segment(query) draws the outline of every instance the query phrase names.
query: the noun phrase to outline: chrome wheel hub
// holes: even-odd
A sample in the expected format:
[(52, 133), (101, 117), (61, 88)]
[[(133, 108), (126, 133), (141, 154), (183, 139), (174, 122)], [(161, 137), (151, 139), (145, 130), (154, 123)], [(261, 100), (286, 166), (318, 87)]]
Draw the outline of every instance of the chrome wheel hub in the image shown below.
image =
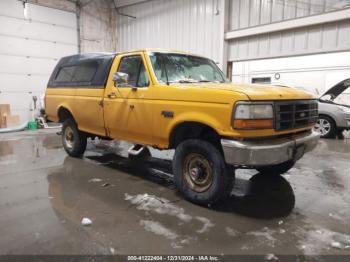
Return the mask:
[(68, 147), (66, 148), (72, 149), (74, 144), (74, 134), (72, 129), (70, 128), (72, 127), (66, 127), (64, 134), (63, 134), (66, 146)]
[(184, 181), (189, 188), (194, 191), (199, 192), (203, 192), (209, 189), (213, 181), (213, 171), (212, 167), (207, 159), (203, 156), (199, 154), (193, 153), (187, 156), (184, 161), (183, 170)]
[(328, 120), (321, 118), (317, 121), (317, 122), (314, 128), (315, 131), (319, 132), (323, 136), (327, 135), (330, 132), (331, 128), (331, 124)]

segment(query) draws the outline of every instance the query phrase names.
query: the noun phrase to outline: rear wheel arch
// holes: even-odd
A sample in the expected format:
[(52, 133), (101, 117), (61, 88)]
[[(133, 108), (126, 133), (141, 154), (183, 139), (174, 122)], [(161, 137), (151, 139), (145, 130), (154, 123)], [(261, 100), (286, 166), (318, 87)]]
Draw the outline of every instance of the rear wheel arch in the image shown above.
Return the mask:
[(67, 107), (62, 106), (60, 107), (59, 107), (57, 115), (58, 115), (59, 122), (62, 123), (66, 120), (69, 119), (73, 119), (71, 120), (75, 121), (73, 116), (69, 109), (65, 108)]

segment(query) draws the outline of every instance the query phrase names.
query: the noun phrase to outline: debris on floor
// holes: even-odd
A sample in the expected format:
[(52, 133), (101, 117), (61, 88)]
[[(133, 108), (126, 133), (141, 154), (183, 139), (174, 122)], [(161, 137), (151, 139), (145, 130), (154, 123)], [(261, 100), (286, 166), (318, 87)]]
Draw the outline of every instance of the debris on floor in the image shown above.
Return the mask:
[(268, 254), (265, 256), (266, 260), (278, 260), (278, 259), (274, 254), (270, 253), (271, 254)]
[(93, 179), (89, 179), (88, 182), (92, 183), (96, 183), (104, 181), (103, 180), (99, 178), (91, 178)]
[(92, 224), (92, 220), (86, 217), (84, 217), (81, 222), (82, 225), (84, 226), (88, 226)]
[(342, 246), (341, 245), (339, 242), (332, 242), (331, 245), (334, 249), (335, 248), (341, 249)]
[(226, 227), (225, 229), (226, 233), (230, 236), (235, 237), (239, 234), (239, 232), (230, 227)]
[(280, 234), (284, 234), (286, 231), (287, 230), (281, 229), (279, 231)]
[(209, 219), (204, 217), (196, 216), (196, 219), (203, 223), (203, 224), (202, 228), (198, 229), (196, 232), (201, 234), (204, 233), (208, 232), (210, 229), (210, 228), (215, 226)]

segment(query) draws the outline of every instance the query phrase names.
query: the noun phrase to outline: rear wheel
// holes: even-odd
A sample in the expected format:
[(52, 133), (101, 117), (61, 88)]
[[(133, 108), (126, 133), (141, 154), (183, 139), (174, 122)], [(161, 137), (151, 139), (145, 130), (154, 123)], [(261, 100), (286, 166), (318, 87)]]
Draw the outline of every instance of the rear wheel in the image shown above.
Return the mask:
[(321, 115), (318, 120), (314, 128), (314, 130), (320, 133), (321, 134), (321, 138), (334, 138), (335, 136), (336, 130), (336, 126), (335, 122), (331, 118), (327, 116)]
[(174, 181), (177, 188), (184, 196), (184, 197), (192, 202), (203, 205), (212, 204), (229, 196), (232, 190), (234, 182), (234, 171), (227, 166), (221, 153), (215, 146), (208, 142), (197, 139), (190, 139), (181, 143), (176, 149), (173, 163)]
[(78, 130), (77, 126), (73, 119), (69, 118), (64, 121), (62, 127), (62, 140), (63, 146), (65, 150), (70, 156), (74, 157), (78, 157), (82, 156), (85, 151), (87, 143), (87, 139), (86, 135), (82, 132)]
[(258, 169), (256, 170), (265, 175), (270, 175), (268, 174), (275, 175), (280, 175), (285, 173), (291, 169), (294, 166), (295, 162), (293, 161), (288, 161), (280, 164), (269, 166), (257, 168)]

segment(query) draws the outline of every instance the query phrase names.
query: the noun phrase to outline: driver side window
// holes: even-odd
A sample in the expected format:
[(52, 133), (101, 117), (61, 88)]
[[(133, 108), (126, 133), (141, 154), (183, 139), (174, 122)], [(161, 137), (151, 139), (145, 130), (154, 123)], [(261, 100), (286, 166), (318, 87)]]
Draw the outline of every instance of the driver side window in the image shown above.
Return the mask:
[(132, 56), (129, 56), (123, 57), (120, 63), (119, 67), (118, 72), (127, 73), (129, 77), (127, 86), (134, 87), (147, 87), (149, 84), (148, 76), (147, 75), (142, 58), (140, 55), (136, 55)]

